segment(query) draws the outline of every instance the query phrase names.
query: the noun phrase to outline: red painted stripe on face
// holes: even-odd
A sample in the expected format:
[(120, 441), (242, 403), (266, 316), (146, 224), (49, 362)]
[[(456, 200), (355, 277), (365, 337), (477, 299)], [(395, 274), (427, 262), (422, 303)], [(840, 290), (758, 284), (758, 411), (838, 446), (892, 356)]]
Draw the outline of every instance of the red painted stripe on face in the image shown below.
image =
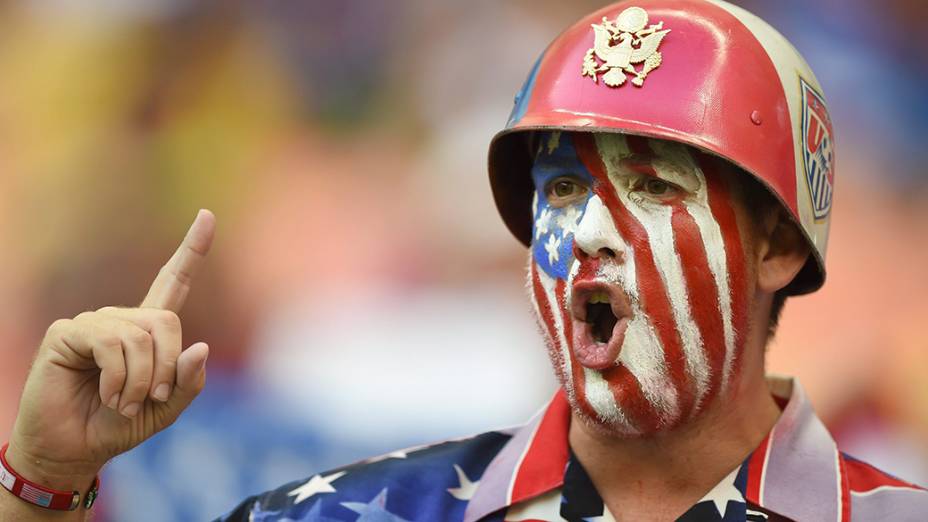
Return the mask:
[(760, 494), (765, 463), (767, 454), (769, 450), (770, 434), (768, 434), (754, 451), (751, 455), (748, 464), (748, 474), (746, 488), (746, 500), (761, 506), (760, 498)]
[(705, 404), (712, 399), (720, 387), (723, 373), (726, 349), (724, 334), (722, 313), (720, 308), (718, 287), (710, 269), (704, 239), (695, 220), (682, 203), (673, 204), (672, 223), (674, 234), (675, 247), (680, 257), (688, 294), (691, 313), (703, 341), (703, 347), (710, 370), (710, 380), (706, 395), (701, 399)]
[(550, 343), (549, 350), (549, 354), (555, 366), (555, 369), (561, 379), (563, 385), (566, 383), (566, 376), (560, 375), (564, 365), (563, 353), (553, 315), (551, 305), (548, 300), (546, 291), (541, 283), (536, 263), (533, 259), (530, 264), (534, 298), (543, 322), (546, 328)]
[[(546, 292), (541, 282), (536, 263), (533, 260), (530, 264), (534, 297), (550, 340), (549, 353), (562, 386), (566, 386), (568, 376), (563, 374), (564, 368), (564, 360), (563, 351), (554, 319), (554, 313)], [(585, 377), (582, 369), (575, 359), (572, 346), (568, 346), (568, 353), (570, 357), (572, 386), (578, 405), (584, 413), (594, 420), (597, 415), (585, 399)], [(563, 311), (564, 307), (559, 305), (563, 300), (565, 284), (563, 280), (557, 279), (555, 292), (558, 308)], [(572, 337), (572, 327), (569, 317), (563, 316), (562, 320), (564, 325), (565, 337), (570, 344)]]
[(560, 311), (564, 334), (568, 348), (568, 352), (570, 360), (573, 385), (577, 404), (586, 416), (592, 419), (597, 419), (598, 415), (592, 407), (586, 397), (584, 368), (579, 363), (574, 355), (572, 318), (567, 308), (565, 299), (566, 289), (566, 282), (562, 279), (556, 279), (555, 296), (557, 303), (557, 307)]
[(652, 161), (648, 159), (637, 158), (635, 159), (623, 159), (621, 162), (622, 166), (633, 172), (651, 177), (660, 178), (656, 170), (653, 166)]
[(694, 155), (706, 179), (709, 204), (712, 213), (720, 228), (726, 252), (726, 261), (729, 278), (729, 286), (731, 294), (732, 322), (735, 340), (731, 372), (732, 381), (728, 384), (733, 390), (736, 386), (736, 380), (743, 346), (748, 326), (748, 286), (745, 255), (736, 216), (732, 205), (733, 191), (721, 174), (719, 169), (721, 160), (696, 151)]
[[(694, 389), (695, 385), (687, 374), (685, 364), (686, 360), (666, 288), (657, 269), (647, 233), (641, 224), (621, 202), (605, 171), (592, 135), (586, 134), (576, 134), (574, 140), (578, 156), (594, 178), (594, 192), (601, 198), (612, 217), (616, 228), (626, 242), (633, 246), (637, 273), (637, 284), (643, 309), (655, 330), (663, 348), (664, 358), (671, 382), (675, 388), (680, 402), (681, 418), (686, 418), (692, 408), (695, 394)], [(651, 416), (656, 417), (652, 406)], [(626, 404), (624, 399), (620, 404)]]

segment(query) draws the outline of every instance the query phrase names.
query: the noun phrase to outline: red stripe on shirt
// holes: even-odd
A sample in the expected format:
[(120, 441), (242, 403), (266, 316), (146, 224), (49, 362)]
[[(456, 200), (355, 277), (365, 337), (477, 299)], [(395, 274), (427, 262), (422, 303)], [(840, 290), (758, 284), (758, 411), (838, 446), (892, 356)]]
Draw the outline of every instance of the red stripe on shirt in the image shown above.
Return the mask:
[(844, 464), (845, 472), (847, 474), (849, 490), (856, 493), (861, 493), (885, 486), (907, 488), (919, 490), (924, 490), (924, 488), (897, 478), (867, 463), (855, 459), (843, 454), (841, 459)]
[(564, 471), (569, 458), (569, 444), (567, 438), (571, 415), (569, 405), (562, 387), (557, 393), (543, 416), (520, 465), (515, 472), (510, 506), (563, 485)]
[(760, 497), (763, 485), (764, 472), (764, 468), (770, 444), (770, 432), (768, 434), (751, 455), (748, 464), (748, 473), (746, 489), (746, 500), (763, 507)]

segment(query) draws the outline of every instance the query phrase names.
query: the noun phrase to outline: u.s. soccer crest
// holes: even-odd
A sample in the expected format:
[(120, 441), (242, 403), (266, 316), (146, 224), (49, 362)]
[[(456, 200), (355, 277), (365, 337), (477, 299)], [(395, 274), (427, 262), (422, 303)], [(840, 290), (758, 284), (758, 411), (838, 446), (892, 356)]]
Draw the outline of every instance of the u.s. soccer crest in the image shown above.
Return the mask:
[(832, 125), (823, 97), (804, 81), (800, 79), (802, 94), (802, 142), (803, 162), (815, 219), (825, 218), (830, 212), (834, 186), (834, 147)]

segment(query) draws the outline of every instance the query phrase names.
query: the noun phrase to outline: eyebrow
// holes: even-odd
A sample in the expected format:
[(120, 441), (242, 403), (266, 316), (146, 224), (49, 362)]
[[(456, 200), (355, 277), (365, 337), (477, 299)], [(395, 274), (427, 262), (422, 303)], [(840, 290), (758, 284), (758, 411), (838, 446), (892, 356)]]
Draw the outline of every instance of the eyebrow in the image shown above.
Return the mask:
[[(653, 154), (635, 154), (620, 161), (620, 165), (626, 170), (638, 174), (656, 178), (676, 184), (689, 191), (693, 191), (697, 190), (701, 184), (698, 177), (687, 168), (682, 168), (671, 159)], [(660, 173), (654, 165), (657, 160), (666, 160), (676, 167), (664, 170), (663, 168)]]
[(656, 157), (652, 154), (642, 155), (637, 154), (630, 158), (625, 158), (620, 161), (621, 166), (633, 172), (640, 174), (658, 178), (660, 177), (652, 163)]

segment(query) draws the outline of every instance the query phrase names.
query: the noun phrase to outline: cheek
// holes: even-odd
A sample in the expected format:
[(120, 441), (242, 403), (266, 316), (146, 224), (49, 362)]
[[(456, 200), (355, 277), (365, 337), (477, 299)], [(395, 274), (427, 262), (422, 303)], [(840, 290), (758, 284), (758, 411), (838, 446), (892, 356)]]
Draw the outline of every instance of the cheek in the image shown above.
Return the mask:
[(567, 280), (573, 260), (573, 236), (578, 223), (582, 216), (583, 210), (579, 205), (565, 208), (558, 208), (552, 207), (540, 199), (537, 205), (534, 218), (532, 242), (531, 248), (534, 261), (540, 270), (552, 278)]

